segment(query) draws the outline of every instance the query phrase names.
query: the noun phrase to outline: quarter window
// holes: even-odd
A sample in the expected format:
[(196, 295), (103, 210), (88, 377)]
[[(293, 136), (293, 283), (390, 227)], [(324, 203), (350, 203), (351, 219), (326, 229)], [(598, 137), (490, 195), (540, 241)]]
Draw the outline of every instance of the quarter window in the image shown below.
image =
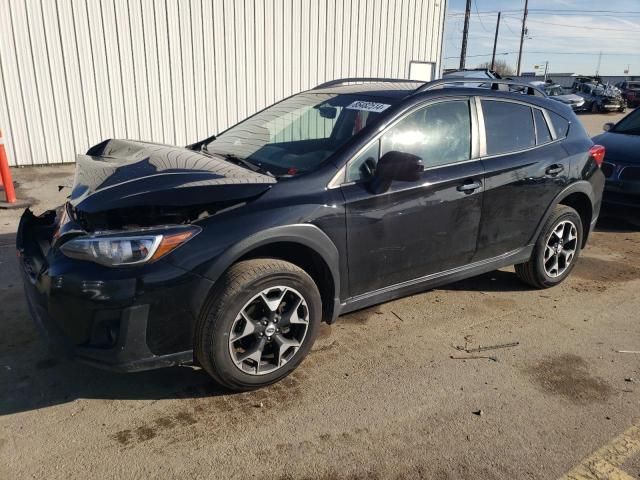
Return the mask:
[(487, 155), (497, 155), (525, 149), (535, 146), (536, 142), (532, 112), (530, 107), (519, 103), (489, 100), (481, 100), (485, 126), (487, 149)]
[(379, 153), (377, 143), (351, 162), (347, 171), (347, 181), (355, 181), (368, 178), (374, 171), (379, 157), (390, 151), (399, 151), (416, 155), (421, 158), (426, 168), (464, 161), (470, 159), (471, 141), (471, 126), (469, 104), (467, 100), (454, 100), (430, 104), (408, 115), (384, 133), (380, 140)]
[(563, 117), (553, 112), (549, 111), (548, 113), (555, 131), (556, 137), (557, 139), (561, 139), (566, 137), (568, 133), (569, 126), (569, 122)]
[(543, 114), (541, 110), (533, 108), (536, 127), (536, 136), (537, 144), (540, 145), (550, 142), (552, 139), (549, 129)]

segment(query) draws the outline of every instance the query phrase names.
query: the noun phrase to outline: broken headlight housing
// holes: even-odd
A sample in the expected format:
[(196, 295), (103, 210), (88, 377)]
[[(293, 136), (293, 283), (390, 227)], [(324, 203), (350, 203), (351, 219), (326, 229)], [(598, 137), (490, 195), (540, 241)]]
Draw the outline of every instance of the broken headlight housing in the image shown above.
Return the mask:
[(63, 244), (60, 249), (65, 256), (76, 259), (89, 261), (111, 267), (143, 264), (152, 262), (162, 257), (185, 243), (202, 230), (198, 226), (171, 228), (161, 231), (138, 232), (130, 234), (122, 232), (111, 232), (88, 236), (77, 237)]

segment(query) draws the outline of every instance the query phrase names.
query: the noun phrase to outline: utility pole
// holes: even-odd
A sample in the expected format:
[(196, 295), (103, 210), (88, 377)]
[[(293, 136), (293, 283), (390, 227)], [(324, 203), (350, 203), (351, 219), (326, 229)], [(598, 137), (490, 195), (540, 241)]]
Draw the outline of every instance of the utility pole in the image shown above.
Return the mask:
[(598, 61), (597, 63), (595, 75), (596, 77), (599, 76), (599, 72), (601, 65), (602, 51), (600, 51), (598, 57)]
[(544, 77), (544, 81), (546, 82), (548, 77), (548, 67), (549, 63), (547, 60), (545, 63)]
[(495, 70), (495, 60), (496, 50), (498, 38), (500, 24), (501, 16), (501, 12), (498, 13), (495, 35), (493, 49), (491, 64), (491, 71)]
[(521, 63), (524, 37), (526, 30), (526, 21), (528, 13), (528, 0), (525, 0), (525, 4), (523, 17), (519, 51), (517, 66), (517, 76), (520, 76), (521, 72)]
[(469, 26), (470, 15), (471, 9), (471, 0), (467, 0), (466, 4), (465, 19), (463, 32), (463, 36), (461, 49), (459, 70), (465, 69), (465, 62), (467, 45), (467, 41)]

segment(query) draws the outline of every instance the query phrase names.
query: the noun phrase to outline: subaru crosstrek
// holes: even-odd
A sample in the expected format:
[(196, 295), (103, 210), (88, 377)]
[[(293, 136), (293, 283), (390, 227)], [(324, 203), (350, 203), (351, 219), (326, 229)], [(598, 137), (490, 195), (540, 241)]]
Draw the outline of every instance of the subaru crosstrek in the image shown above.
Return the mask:
[(341, 314), (514, 264), (517, 276), (532, 287), (547, 288), (562, 282), (572, 270), (598, 217), (604, 181), (601, 166), (605, 149), (595, 146), (569, 107), (549, 99), (538, 88), (502, 80), (475, 88), (466, 80), (444, 80), (423, 84), (404, 80), (348, 79), (333, 81), (285, 99), (217, 135), (184, 148), (130, 140), (106, 140), (79, 156), (73, 188), (65, 205), (36, 217), (27, 209), (20, 222), (16, 241), (31, 315), (52, 341), (75, 358), (106, 368), (128, 371), (191, 363), (201, 366), (219, 383), (233, 390), (253, 389), (279, 380), (296, 368), (311, 349), (321, 322), (332, 323)]

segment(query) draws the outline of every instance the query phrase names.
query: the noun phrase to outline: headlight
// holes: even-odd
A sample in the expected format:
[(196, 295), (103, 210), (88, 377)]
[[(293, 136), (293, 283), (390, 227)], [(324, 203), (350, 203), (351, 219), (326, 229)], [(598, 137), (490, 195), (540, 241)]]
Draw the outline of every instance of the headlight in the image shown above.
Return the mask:
[(173, 229), (158, 233), (124, 235), (106, 234), (102, 235), (77, 237), (63, 244), (60, 249), (65, 256), (76, 259), (90, 261), (107, 266), (120, 266), (140, 264), (155, 261), (186, 242), (201, 230), (197, 227), (187, 227), (189, 228)]

